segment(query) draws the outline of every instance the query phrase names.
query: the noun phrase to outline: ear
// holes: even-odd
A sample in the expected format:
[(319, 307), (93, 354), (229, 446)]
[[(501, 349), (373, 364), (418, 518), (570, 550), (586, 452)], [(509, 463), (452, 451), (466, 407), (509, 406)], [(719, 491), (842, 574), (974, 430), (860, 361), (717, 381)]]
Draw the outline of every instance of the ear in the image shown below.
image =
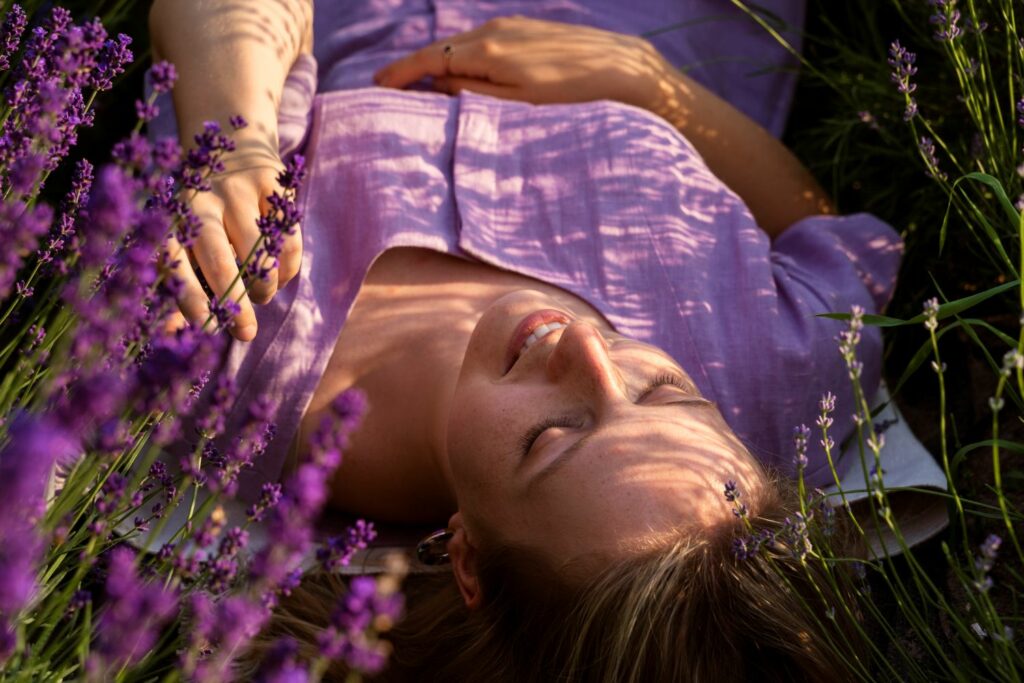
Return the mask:
[(447, 546), (455, 579), (468, 609), (473, 610), (478, 609), (482, 604), (482, 592), (477, 572), (477, 550), (470, 538), (460, 512), (456, 512), (451, 518), (448, 527), (454, 533)]

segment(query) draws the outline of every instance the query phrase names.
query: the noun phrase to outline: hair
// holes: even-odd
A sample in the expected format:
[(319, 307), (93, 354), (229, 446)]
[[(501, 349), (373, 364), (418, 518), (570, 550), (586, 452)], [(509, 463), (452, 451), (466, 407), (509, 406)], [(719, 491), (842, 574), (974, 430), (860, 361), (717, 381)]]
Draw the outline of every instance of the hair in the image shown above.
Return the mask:
[[(733, 549), (734, 541), (777, 528), (800, 509), (793, 487), (773, 476), (754, 499), (747, 497), (750, 524), (739, 518), (699, 533), (685, 533), (625, 557), (582, 584), (555, 569), (548, 558), (535, 550), (507, 547), (482, 552), (478, 570), (485, 602), (478, 610), (467, 610), (451, 573), (411, 576), (406, 582), (407, 614), (387, 635), (394, 648), (388, 668), (374, 680), (457, 682), (473, 681), (614, 683), (757, 681), (772, 682), (847, 680), (840, 655), (859, 659), (858, 617), (846, 583), (833, 580), (844, 565), (825, 569), (818, 558), (800, 562), (779, 545), (739, 560)], [(323, 628), (345, 585), (340, 577), (317, 571), (281, 603), (268, 627), (256, 639), (242, 662), (250, 672), (276, 639), (289, 634), (300, 642), (300, 656), (314, 656), (317, 632)], [(833, 550), (852, 550), (852, 536), (840, 527), (830, 538)], [(346, 671), (338, 664), (328, 671), (325, 680), (343, 680)]]

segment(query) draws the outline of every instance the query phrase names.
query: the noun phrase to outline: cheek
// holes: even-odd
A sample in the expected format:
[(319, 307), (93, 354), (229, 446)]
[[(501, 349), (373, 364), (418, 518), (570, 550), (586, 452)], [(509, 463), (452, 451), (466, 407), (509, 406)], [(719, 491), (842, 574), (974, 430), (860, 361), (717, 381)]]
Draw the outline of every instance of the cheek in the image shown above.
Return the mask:
[(508, 477), (508, 452), (511, 442), (508, 410), (499, 400), (493, 387), (486, 385), (473, 386), (460, 386), (456, 392), (449, 417), (447, 439), (448, 457), (455, 485), (459, 494), (466, 493), (470, 490), (490, 489)]

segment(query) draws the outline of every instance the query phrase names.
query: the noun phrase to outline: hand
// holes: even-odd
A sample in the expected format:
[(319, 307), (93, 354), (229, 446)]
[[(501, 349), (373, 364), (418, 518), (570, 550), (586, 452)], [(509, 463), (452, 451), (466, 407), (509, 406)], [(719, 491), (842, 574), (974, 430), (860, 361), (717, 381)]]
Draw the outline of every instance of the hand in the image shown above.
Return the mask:
[(229, 296), (241, 306), (229, 332), (239, 340), (250, 341), (256, 335), (256, 319), (251, 301), (265, 303), (298, 272), (301, 260), (301, 235), (298, 229), (286, 239), (278, 268), (271, 272), (268, 280), (248, 279), (252, 283), (248, 294), (243, 293), (244, 283), (238, 276), (239, 270), (236, 262), (246, 259), (259, 237), (256, 219), (270, 209), (267, 198), (273, 192), (282, 192), (276, 178), (283, 165), (276, 153), (257, 153), (242, 144), (236, 151), (224, 157), (225, 171), (210, 179), (211, 191), (197, 193), (191, 207), (201, 222), (200, 232), (189, 254), (182, 254), (182, 247), (172, 238), (168, 244), (168, 253), (175, 262), (174, 273), (184, 282), (178, 301), (180, 312), (173, 313), (167, 324), (168, 330), (184, 326), (186, 319), (194, 325), (202, 325), (209, 316), (209, 298), (204, 291), (194, 268), (198, 266), (215, 296), (222, 297), (231, 288)]
[[(493, 19), (470, 31), (450, 37), (423, 48), (379, 70), (374, 77), (380, 86), (402, 88), (426, 76), (433, 76), (435, 89), (454, 95), (466, 88), (482, 94), (538, 104), (580, 102), (609, 99), (656, 111), (659, 106), (668, 65), (652, 45), (640, 37), (614, 33), (594, 28), (512, 16)], [(447, 44), (453, 48), (446, 69), (444, 48)]]
[[(195, 273), (201, 271), (214, 295), (223, 296), (238, 273), (234, 258), (244, 259), (258, 238), (257, 217), (268, 209), (266, 197), (278, 188), (275, 175), (283, 166), (278, 153), (277, 114), (288, 71), (300, 53), (312, 50), (313, 0), (154, 0), (149, 14), (153, 58), (173, 61), (180, 75), (172, 93), (178, 126), (186, 147), (208, 119), (226, 124), (232, 115), (243, 115), (250, 125), (232, 136), (237, 149), (221, 158), (227, 169), (210, 180), (213, 192), (197, 194), (192, 207), (201, 220), (200, 235), (187, 255), (175, 241), (168, 245), (168, 255), (184, 285), (178, 300), (183, 313), (174, 313), (167, 327), (182, 326), (186, 319), (200, 325), (208, 318), (208, 300)], [(253, 282), (251, 300), (264, 303), (299, 270), (301, 239), (297, 233), (285, 240), (279, 268), (267, 282)], [(231, 288), (232, 298), (241, 297), (231, 334), (241, 340), (251, 340), (256, 333), (256, 320), (249, 297), (243, 295), (240, 281)]]

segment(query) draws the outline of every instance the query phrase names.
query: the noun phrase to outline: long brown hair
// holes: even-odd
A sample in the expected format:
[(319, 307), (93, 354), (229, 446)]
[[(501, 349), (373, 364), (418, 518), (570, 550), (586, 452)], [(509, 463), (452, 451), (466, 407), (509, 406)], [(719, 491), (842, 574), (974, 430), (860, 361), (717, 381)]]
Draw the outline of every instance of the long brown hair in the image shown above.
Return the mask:
[[(849, 679), (835, 653), (858, 658), (857, 617), (842, 582), (835, 583), (836, 568), (826, 569), (816, 557), (801, 561), (780, 544), (740, 560), (734, 551), (734, 540), (755, 537), (764, 530), (779, 530), (782, 519), (793, 518), (799, 507), (791, 487), (773, 478), (755, 500), (748, 500), (750, 525), (740, 518), (699, 534), (682, 534), (624, 558), (585, 583), (569, 579), (537, 551), (505, 547), (484, 553), (478, 569), (485, 596), (481, 609), (467, 610), (451, 574), (412, 576), (405, 585), (409, 613), (388, 634), (394, 649), (388, 669), (375, 680), (460, 683), (476, 681), (614, 683), (767, 681), (841, 681)], [(344, 585), (338, 577), (314, 573), (282, 605), (245, 660), (252, 666), (275, 638), (288, 634), (298, 639), (307, 656), (314, 654), (316, 632), (324, 625)], [(340, 666), (330, 671), (326, 680), (341, 680), (345, 672)], [(834, 546), (846, 543), (841, 531), (833, 534)]]

